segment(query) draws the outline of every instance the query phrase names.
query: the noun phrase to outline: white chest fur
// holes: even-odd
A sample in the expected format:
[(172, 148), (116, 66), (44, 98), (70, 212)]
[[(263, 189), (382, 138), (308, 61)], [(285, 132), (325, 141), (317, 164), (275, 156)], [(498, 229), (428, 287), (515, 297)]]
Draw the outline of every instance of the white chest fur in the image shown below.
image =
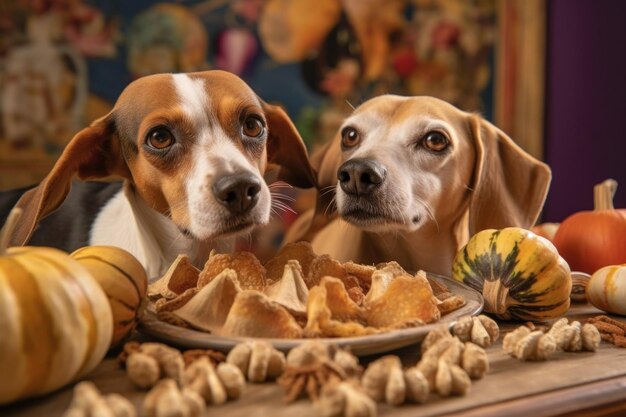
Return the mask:
[(90, 245), (107, 245), (116, 246), (126, 250), (135, 256), (146, 269), (148, 277), (153, 280), (163, 275), (175, 258), (180, 254), (186, 254), (197, 267), (201, 268), (208, 257), (209, 252), (214, 248), (219, 252), (231, 251), (234, 243), (232, 239), (223, 239), (211, 242), (204, 242), (188, 238), (180, 232), (171, 220), (151, 208), (126, 185), (122, 190), (112, 198), (102, 210), (95, 221), (90, 234)]

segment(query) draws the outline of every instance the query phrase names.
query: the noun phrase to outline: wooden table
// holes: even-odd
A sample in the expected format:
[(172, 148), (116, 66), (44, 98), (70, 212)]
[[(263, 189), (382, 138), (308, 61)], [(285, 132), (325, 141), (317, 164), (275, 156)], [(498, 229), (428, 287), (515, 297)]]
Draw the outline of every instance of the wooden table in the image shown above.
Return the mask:
[[(457, 415), (462, 416), (534, 416), (574, 415), (595, 416), (601, 415), (626, 416), (626, 350), (603, 342), (598, 352), (560, 353), (547, 362), (521, 362), (510, 357), (502, 351), (501, 338), (499, 342), (488, 349), (491, 370), (482, 380), (474, 381), (471, 389), (467, 396), (441, 399), (434, 395), (424, 405), (406, 405), (398, 407), (379, 405), (379, 415), (397, 417), (418, 415), (423, 416)], [(304, 399), (287, 406), (282, 401), (282, 391), (275, 383), (249, 385), (241, 399), (221, 406), (208, 408), (206, 416), (248, 417), (259, 416), (281, 417), (286, 416), (308, 417), (317, 415), (310, 401)], [(72, 390), (68, 387), (46, 397), (27, 401), (0, 409), (0, 417), (53, 417), (62, 415), (71, 400)], [(110, 357), (104, 360), (87, 378), (93, 380), (104, 393), (119, 392), (134, 402), (139, 409), (145, 393), (135, 388), (127, 379), (114, 358)], [(590, 306), (573, 306), (568, 315), (572, 319), (581, 320), (602, 313)], [(416, 363), (419, 346), (412, 346), (394, 352), (402, 357), (405, 364)], [(501, 324), (502, 333), (514, 329), (515, 325)]]

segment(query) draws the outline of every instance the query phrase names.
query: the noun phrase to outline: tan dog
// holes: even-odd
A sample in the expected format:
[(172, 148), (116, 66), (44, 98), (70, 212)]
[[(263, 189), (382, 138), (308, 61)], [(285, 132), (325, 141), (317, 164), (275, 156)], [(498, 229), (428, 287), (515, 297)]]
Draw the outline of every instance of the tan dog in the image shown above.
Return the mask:
[[(262, 177), (270, 165), (279, 166), (276, 178), (301, 187), (315, 186), (315, 176), (309, 164), (305, 146), (291, 121), (282, 109), (265, 103), (238, 77), (221, 70), (188, 74), (160, 74), (137, 79), (125, 89), (111, 112), (77, 134), (68, 145), (52, 170), (40, 185), (24, 193), (16, 204), (25, 212), (11, 240), (12, 245), (22, 245), (28, 242), (71, 250), (87, 244), (115, 245), (133, 253), (147, 269), (150, 277), (159, 277), (179, 253), (186, 253), (198, 266), (202, 265), (211, 249), (232, 250), (233, 237), (269, 222), (272, 193)], [(68, 199), (72, 178), (95, 179), (118, 175), (124, 179), (124, 188), (118, 183), (94, 185), (75, 184)], [(40, 221), (60, 207), (35, 230)]]
[[(478, 115), (462, 111), (443, 101), (430, 97), (405, 97), (386, 95), (367, 101), (346, 119), (336, 137), (312, 158), (312, 165), (317, 169), (320, 192), (316, 209), (304, 214), (290, 231), (286, 240), (293, 241), (302, 238), (310, 240), (316, 252), (329, 254), (342, 261), (351, 260), (368, 264), (394, 260), (411, 270), (424, 269), (428, 271), (449, 275), (454, 256), (471, 235), (483, 229), (511, 226), (531, 227), (536, 221), (546, 196), (551, 176), (548, 166), (527, 154), (504, 133)], [(331, 215), (335, 208), (340, 218)]]

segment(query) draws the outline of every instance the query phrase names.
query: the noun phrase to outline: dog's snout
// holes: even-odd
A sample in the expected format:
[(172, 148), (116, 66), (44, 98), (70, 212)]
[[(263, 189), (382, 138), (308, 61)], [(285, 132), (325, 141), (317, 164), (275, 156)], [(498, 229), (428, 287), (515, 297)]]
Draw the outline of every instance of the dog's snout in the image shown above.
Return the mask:
[(218, 179), (213, 185), (213, 192), (218, 202), (228, 209), (232, 214), (242, 214), (253, 208), (256, 204), (259, 198), (259, 193), (261, 189), (260, 181), (253, 175), (248, 173), (243, 173), (224, 176)]
[(364, 159), (354, 159), (346, 162), (340, 167), (337, 174), (342, 190), (348, 194), (359, 195), (366, 195), (370, 193), (376, 188), (382, 184), (386, 175), (386, 169), (375, 161)]

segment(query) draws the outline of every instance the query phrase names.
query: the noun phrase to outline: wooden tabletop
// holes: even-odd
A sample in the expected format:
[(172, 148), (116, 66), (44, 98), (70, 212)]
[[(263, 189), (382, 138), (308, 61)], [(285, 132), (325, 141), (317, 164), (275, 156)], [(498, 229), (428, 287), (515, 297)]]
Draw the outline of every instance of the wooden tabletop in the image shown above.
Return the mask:
[[(581, 415), (588, 416), (609, 415), (613, 416), (626, 415), (626, 351), (604, 342), (597, 352), (558, 353), (547, 362), (520, 362), (504, 353), (501, 346), (502, 336), (499, 342), (487, 350), (490, 362), (490, 372), (481, 380), (474, 382), (467, 396), (442, 399), (433, 394), (426, 404), (394, 407), (380, 404), (378, 410), (380, 416), (400, 417), (417, 415), (424, 416), (454, 415), (483, 417), (504, 415), (508, 417), (525, 416)], [(289, 416), (308, 417), (316, 414), (311, 402), (303, 399), (289, 405), (283, 404), (281, 388), (273, 383), (260, 384), (249, 384), (241, 399), (221, 406), (209, 407), (205, 416), (225, 415), (232, 417), (270, 416), (275, 417)], [(71, 401), (72, 391), (71, 386), (42, 398), (29, 400), (0, 409), (0, 417), (60, 417)], [(127, 397), (140, 409), (145, 393), (135, 388), (128, 380), (114, 357), (108, 357), (86, 379), (93, 380), (103, 393), (118, 392)], [(589, 305), (571, 307), (568, 318), (582, 320), (602, 313)], [(411, 346), (391, 353), (400, 355), (406, 365), (417, 362), (419, 346)], [(501, 323), (501, 329), (504, 334), (517, 326)], [(361, 358), (367, 362), (375, 358)]]

